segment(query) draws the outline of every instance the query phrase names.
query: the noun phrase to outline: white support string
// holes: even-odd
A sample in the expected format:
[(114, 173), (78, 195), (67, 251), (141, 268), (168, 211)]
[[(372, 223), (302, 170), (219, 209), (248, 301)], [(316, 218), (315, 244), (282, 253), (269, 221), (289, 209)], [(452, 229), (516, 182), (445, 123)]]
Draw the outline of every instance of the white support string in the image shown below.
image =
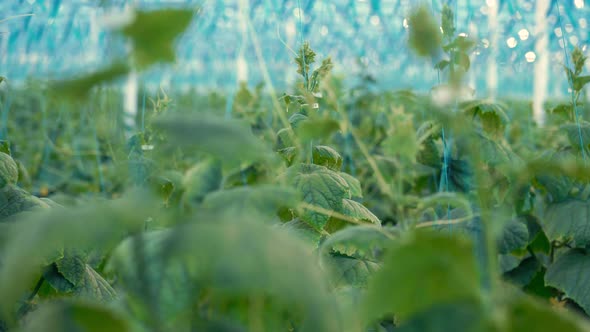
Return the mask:
[(544, 104), (547, 94), (547, 87), (549, 71), (549, 54), (548, 49), (549, 41), (549, 37), (547, 29), (547, 20), (546, 16), (550, 5), (550, 0), (537, 0), (535, 12), (535, 29), (534, 33), (536, 37), (535, 47), (536, 59), (534, 67), (533, 98), (533, 116), (534, 120), (539, 127), (543, 127), (545, 120)]

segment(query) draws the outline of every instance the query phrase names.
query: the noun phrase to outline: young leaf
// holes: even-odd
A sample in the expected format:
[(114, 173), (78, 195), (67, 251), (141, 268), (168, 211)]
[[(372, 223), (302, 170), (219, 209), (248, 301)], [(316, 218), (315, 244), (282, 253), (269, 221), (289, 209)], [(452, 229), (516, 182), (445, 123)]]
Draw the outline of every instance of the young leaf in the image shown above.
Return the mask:
[(316, 53), (311, 49), (309, 42), (305, 41), (299, 50), (299, 52), (295, 60), (297, 64), (298, 68), (297, 73), (306, 78), (309, 76), (310, 64), (316, 63), (315, 62)]
[(409, 44), (412, 49), (414, 49), (419, 56), (434, 56), (440, 50), (441, 40), (441, 36), (439, 27), (426, 6), (422, 5), (409, 16)]
[[(296, 188), (303, 198), (303, 202), (312, 206), (321, 208), (327, 211), (341, 211), (343, 206), (343, 199), (347, 198), (351, 198), (350, 189), (346, 181), (337, 173), (322, 166), (310, 164), (302, 164), (291, 166), (284, 175), (288, 184)], [(324, 213), (307, 209), (305, 206), (300, 218), (304, 221), (308, 223), (320, 232), (323, 229), (331, 215), (330, 213)]]
[(343, 160), (340, 154), (335, 150), (328, 146), (318, 145), (313, 147), (313, 164), (324, 166), (330, 169), (335, 171), (339, 171), (342, 165)]
[(126, 75), (130, 70), (127, 64), (121, 63), (116, 63), (109, 67), (81, 77), (54, 83), (53, 87), (56, 93), (71, 99), (81, 99), (86, 98), (92, 89), (96, 86), (113, 81)]
[(171, 62), (175, 61), (174, 43), (175, 39), (187, 29), (192, 20), (195, 12), (191, 10), (173, 9), (164, 9), (153, 11), (137, 11), (133, 22), (121, 29), (120, 33), (131, 39), (133, 46), (133, 55), (138, 66), (142, 68), (158, 62)]
[(340, 129), (340, 125), (339, 122), (333, 119), (327, 117), (325, 118), (315, 119), (311, 119), (306, 121), (302, 121), (299, 125), (295, 131), (300, 139), (304, 141), (315, 140), (322, 140), (330, 138), (334, 133)]

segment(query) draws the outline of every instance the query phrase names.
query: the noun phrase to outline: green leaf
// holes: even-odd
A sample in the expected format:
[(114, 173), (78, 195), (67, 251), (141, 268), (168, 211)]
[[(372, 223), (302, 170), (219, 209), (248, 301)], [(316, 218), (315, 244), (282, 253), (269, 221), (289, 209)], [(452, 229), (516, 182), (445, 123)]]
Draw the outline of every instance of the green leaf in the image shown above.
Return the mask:
[(337, 232), (330, 236), (327, 240), (323, 242), (320, 251), (323, 256), (329, 253), (335, 253), (357, 258), (367, 258), (374, 261), (380, 261), (383, 253), (388, 246), (392, 239), (399, 237), (397, 230), (390, 228), (383, 228), (371, 226), (351, 226)]
[(319, 145), (313, 147), (313, 164), (324, 166), (330, 169), (335, 171), (339, 171), (342, 165), (343, 160), (341, 156), (337, 151), (332, 148), (328, 146)]
[(280, 208), (288, 207), (294, 209), (299, 201), (299, 193), (291, 188), (280, 187), (273, 185), (259, 185), (228, 189), (214, 192), (208, 195), (203, 202), (202, 207), (208, 211), (220, 215), (239, 217), (247, 216), (270, 217), (275, 216)]
[(466, 103), (462, 107), (464, 113), (474, 118), (479, 118), (484, 131), (495, 136), (503, 136), (503, 132), (510, 120), (506, 113), (506, 106), (502, 104), (492, 102), (485, 100), (478, 100)]
[(292, 127), (293, 128), (297, 128), (299, 125), (301, 123), (309, 119), (308, 118), (306, 115), (299, 113), (295, 113), (289, 118), (289, 122)]
[(346, 228), (335, 233), (322, 243), (320, 250), (320, 264), (332, 272), (332, 283), (334, 287), (340, 287), (355, 286), (365, 287), (369, 278), (374, 272), (380, 268), (382, 256), (385, 249), (394, 237), (397, 237), (393, 230), (364, 226), (355, 226)]
[(435, 305), (457, 301), (477, 300), (479, 292), (479, 278), (471, 244), (461, 239), (427, 233), (418, 232), (400, 241), (388, 249), (382, 269), (375, 274), (368, 287), (365, 310), (365, 316), (370, 322), (387, 314), (394, 314), (402, 321), (409, 319), (414, 315), (427, 310)]
[(296, 64), (297, 62), (298, 68), (297, 73), (301, 75), (305, 78), (309, 76), (310, 68), (310, 64), (315, 63), (316, 54), (310, 46), (309, 42), (305, 41), (299, 50), (297, 57), (295, 59)]
[(322, 166), (310, 164), (299, 164), (289, 168), (284, 175), (288, 184), (294, 187), (300, 193), (304, 203), (326, 210), (326, 213), (306, 209), (301, 213), (300, 218), (311, 225), (320, 232), (323, 229), (331, 215), (328, 211), (337, 212), (342, 210), (343, 206), (343, 199), (347, 199), (351, 198), (350, 190), (346, 181), (337, 173)]
[(195, 114), (191, 116), (172, 116), (159, 119), (155, 121), (154, 125), (165, 133), (171, 141), (208, 153), (227, 163), (235, 163), (240, 164), (249, 161), (271, 160), (274, 155), (269, 147), (252, 134), (248, 124), (242, 121), (233, 119), (225, 119)]
[(220, 188), (223, 179), (221, 166), (219, 161), (214, 160), (205, 160), (196, 164), (185, 173), (183, 180), (184, 191), (183, 198), (186, 203), (199, 203), (204, 199), (206, 195)]
[(582, 247), (590, 243), (590, 201), (570, 200), (549, 205), (546, 209), (544, 215), (540, 220), (542, 226), (545, 233), (550, 240), (559, 240), (561, 241), (571, 239), (575, 242), (575, 247)]
[(130, 70), (127, 64), (121, 63), (116, 63), (109, 67), (81, 77), (54, 83), (53, 87), (56, 93), (71, 99), (81, 99), (86, 98), (92, 89), (93, 88), (101, 84), (107, 83), (124, 76), (129, 73)]
[(530, 257), (523, 260), (517, 268), (504, 274), (504, 278), (512, 283), (522, 288), (530, 284), (534, 277), (540, 270), (542, 266), (540, 262), (534, 257)]
[(355, 287), (365, 287), (369, 279), (381, 266), (378, 262), (371, 261), (365, 258), (357, 258), (344, 255), (332, 254), (330, 258), (325, 259), (325, 264), (331, 272), (333, 276), (331, 280), (333, 287), (340, 288), (352, 286)]
[(91, 332), (100, 332), (104, 331), (121, 332), (131, 331), (130, 324), (122, 317), (112, 310), (97, 304), (80, 302), (67, 302), (56, 302), (45, 304), (28, 316), (24, 325), (23, 332), (76, 332), (80, 331)]
[(563, 125), (560, 129), (564, 130), (570, 143), (574, 147), (581, 151), (580, 144), (580, 140), (585, 144), (583, 148), (587, 151), (589, 151), (588, 143), (590, 145), (590, 123), (586, 122), (582, 122), (579, 124), (570, 123)]
[(342, 208), (341, 213), (356, 220), (360, 222), (368, 222), (377, 225), (381, 225), (381, 221), (368, 209), (360, 203), (349, 199), (344, 199), (342, 203)]
[(158, 62), (175, 62), (174, 40), (187, 29), (192, 20), (194, 15), (194, 11), (181, 9), (164, 9), (153, 11), (137, 11), (133, 22), (121, 29), (120, 33), (129, 38), (133, 45), (133, 55), (137, 65), (142, 68)]
[(559, 311), (546, 305), (539, 303), (532, 299), (527, 297), (521, 297), (516, 300), (511, 302), (508, 306), (505, 327), (504, 331), (509, 332), (533, 331), (544, 332), (565, 331), (580, 332), (588, 330), (588, 326), (578, 318), (564, 311)]
[(449, 332), (447, 331), (460, 332), (493, 331), (491, 322), (489, 317), (486, 317), (485, 312), (479, 303), (471, 302), (459, 302), (457, 303), (436, 305), (424, 312), (418, 314), (400, 325), (395, 331), (404, 332)]
[(410, 14), (408, 21), (409, 27), (409, 39), (408, 41), (411, 48), (420, 56), (433, 56), (440, 50), (441, 40), (440, 30), (439, 26), (430, 13), (429, 9), (426, 6), (422, 5)]
[(512, 220), (505, 225), (502, 230), (497, 243), (498, 252), (501, 254), (508, 254), (516, 250), (520, 250), (526, 248), (529, 242), (529, 235), (527, 226), (522, 222), (518, 220)]
[(450, 61), (446, 60), (442, 60), (436, 64), (434, 68), (442, 71), (443, 70), (448, 66), (450, 65)]
[[(15, 222), (7, 224), (3, 231), (2, 251), (0, 271), (0, 306), (5, 314), (14, 307), (15, 303), (27, 293), (30, 286), (41, 274), (42, 268), (55, 259), (57, 253), (66, 248), (70, 250), (107, 250), (126, 234), (144, 228), (145, 220), (152, 215), (157, 205), (151, 197), (141, 192), (129, 192), (123, 198), (107, 202), (97, 203), (88, 203), (76, 208), (58, 208), (26, 213), (15, 216)], [(97, 280), (88, 279), (90, 283)]]
[(328, 117), (324, 118), (310, 119), (301, 122), (295, 130), (299, 138), (304, 141), (315, 140), (322, 140), (330, 138), (334, 133), (340, 129), (340, 125), (339, 122), (333, 119)]
[(499, 262), (498, 266), (501, 273), (505, 273), (511, 271), (515, 269), (519, 266), (520, 260), (519, 258), (509, 254), (502, 254), (497, 256), (499, 256)]
[(91, 267), (84, 262), (80, 257), (70, 254), (61, 259), (56, 262), (56, 266), (58, 271), (67, 281), (73, 285), (72, 291), (76, 296), (90, 300), (105, 302), (111, 301), (117, 297), (115, 290), (110, 285), (106, 280)]
[(317, 247), (320, 241), (322, 234), (308, 224), (304, 222), (297, 218), (282, 225), (285, 230), (294, 234), (300, 238), (311, 243), (315, 249)]
[(298, 149), (295, 147), (289, 147), (277, 151), (284, 159), (289, 167), (290, 166), (294, 163), (294, 162), (297, 157), (298, 153)]
[(285, 149), (283, 148), (293, 147), (295, 144), (293, 139), (295, 134), (291, 128), (281, 128), (277, 133), (277, 145), (279, 149)]
[(565, 293), (565, 296), (571, 299), (583, 308), (586, 313), (590, 313), (590, 284), (588, 278), (590, 275), (590, 256), (580, 250), (570, 250), (556, 258), (555, 262), (548, 267), (545, 277), (545, 281), (546, 285), (556, 288)]
[(0, 191), (0, 221), (17, 214), (27, 211), (31, 211), (39, 209), (49, 208), (49, 205), (38, 198), (21, 189), (14, 185), (5, 185)]
[(574, 89), (575, 91), (579, 91), (583, 89), (585, 85), (587, 85), (590, 81), (590, 76), (579, 76), (574, 79)]
[(339, 176), (343, 178), (346, 182), (349, 188), (350, 188), (351, 198), (354, 199), (360, 199), (363, 197), (362, 188), (359, 180), (347, 173), (342, 172), (338, 172)]
[[(182, 313), (190, 314), (190, 309), (199, 304), (201, 290), (205, 290), (211, 304), (224, 298), (239, 300), (245, 298), (262, 300), (270, 297), (277, 300), (276, 305), (282, 308), (282, 314), (297, 320), (302, 331), (340, 331), (342, 327), (338, 326), (338, 314), (335, 310), (336, 304), (329, 294), (325, 282), (325, 276), (315, 263), (315, 259), (306, 243), (280, 228), (267, 226), (245, 217), (238, 223), (212, 219), (205, 222), (194, 222), (163, 231), (147, 233), (144, 239), (148, 273), (144, 276), (138, 275), (135, 267), (141, 256), (135, 256), (134, 243), (138, 238), (131, 238), (122, 243), (114, 252), (105, 269), (117, 274), (122, 285), (134, 292), (130, 295), (157, 302), (159, 310), (164, 313), (170, 310), (169, 305), (179, 310), (162, 315), (164, 321), (172, 323), (176, 317), (183, 317)], [(255, 304), (249, 304), (239, 314), (247, 314), (250, 319), (262, 319), (273, 313), (255, 309)], [(155, 297), (147, 297), (137, 283), (142, 278), (149, 278)], [(215, 316), (230, 314), (221, 307), (219, 311), (211, 312)], [(286, 326), (278, 330), (287, 330)], [(143, 305), (151, 302), (142, 301)]]
[(15, 185), (18, 180), (18, 167), (16, 163), (11, 156), (3, 152), (0, 152), (0, 189), (1, 189), (8, 185)]
[(476, 44), (476, 42), (472, 39), (468, 37), (462, 36), (457, 36), (452, 42), (448, 44), (443, 46), (443, 49), (447, 52), (448, 52), (454, 49), (460, 52), (461, 53), (465, 53), (471, 50)]
[(11, 151), (10, 142), (6, 140), (0, 140), (0, 152), (7, 154), (7, 155), (11, 156)]
[(467, 54), (460, 52), (455, 52), (452, 58), (453, 59), (453, 63), (458, 66), (463, 67), (464, 70), (467, 71), (469, 70), (471, 63), (469, 56)]

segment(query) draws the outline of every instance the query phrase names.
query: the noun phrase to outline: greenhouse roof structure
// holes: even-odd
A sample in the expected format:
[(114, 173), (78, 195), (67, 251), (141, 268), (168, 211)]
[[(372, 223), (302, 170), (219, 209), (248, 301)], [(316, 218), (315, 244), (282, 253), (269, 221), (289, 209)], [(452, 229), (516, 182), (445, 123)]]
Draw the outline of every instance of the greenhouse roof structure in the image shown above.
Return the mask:
[[(132, 8), (151, 9), (171, 7), (193, 8), (200, 11), (190, 28), (177, 43), (177, 62), (173, 65), (159, 67), (141, 75), (146, 84), (173, 84), (184, 87), (233, 88), (239, 80), (263, 82), (262, 64), (268, 69), (274, 84), (280, 86), (292, 81), (296, 75), (288, 66), (293, 63), (294, 52), (306, 39), (321, 56), (332, 56), (337, 72), (348, 73), (359, 63), (364, 63), (376, 77), (382, 88), (408, 88), (419, 89), (431, 87), (437, 76), (432, 64), (416, 57), (407, 47), (408, 13), (421, 2), (408, 0), (187, 0), (141, 0), (133, 1), (111, 0), (5, 0), (0, 3), (0, 9), (4, 16), (0, 22), (0, 70), (2, 75), (16, 81), (31, 77), (39, 79), (54, 78), (85, 71), (104, 65), (115, 55), (125, 54), (125, 43), (110, 31)], [(485, 91), (490, 56), (498, 64), (499, 93), (531, 94), (534, 64), (539, 51), (534, 47), (540, 33), (546, 33), (549, 37), (544, 49), (549, 53), (550, 91), (559, 95), (567, 92), (567, 83), (562, 64), (575, 45), (585, 50), (589, 42), (588, 27), (590, 5), (581, 0), (549, 0), (542, 27), (538, 28), (536, 0), (433, 0), (425, 2), (435, 15), (440, 15), (442, 5), (446, 3), (454, 7), (456, 12), (457, 31), (475, 38), (479, 43), (472, 56), (471, 84), (479, 91)], [(491, 8), (497, 9), (497, 18), (492, 16)], [(497, 30), (491, 31), (490, 26), (498, 26)]]

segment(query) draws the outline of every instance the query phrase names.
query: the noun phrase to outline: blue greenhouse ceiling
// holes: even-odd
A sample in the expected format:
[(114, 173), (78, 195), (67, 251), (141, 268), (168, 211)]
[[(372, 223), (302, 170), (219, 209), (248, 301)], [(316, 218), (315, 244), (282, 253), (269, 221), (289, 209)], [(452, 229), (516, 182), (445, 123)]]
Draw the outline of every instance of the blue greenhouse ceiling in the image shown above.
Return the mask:
[[(135, 8), (148, 10), (162, 8), (191, 8), (199, 11), (189, 29), (177, 42), (177, 62), (173, 65), (161, 66), (141, 75), (142, 81), (149, 85), (171, 84), (182, 87), (233, 88), (241, 79), (253, 84), (263, 81), (263, 72), (267, 69), (275, 87), (289, 84), (295, 77), (293, 66), (294, 51), (307, 39), (321, 57), (331, 56), (338, 72), (344, 75), (354, 74), (363, 62), (376, 77), (382, 88), (407, 88), (422, 89), (432, 86), (437, 76), (432, 64), (415, 57), (407, 46), (408, 14), (422, 2), (410, 0), (195, 0), (191, 1), (51, 0), (2, 0), (0, 4), (0, 48), (0, 74), (15, 82), (30, 78), (45, 80), (93, 70), (109, 63), (109, 59), (122, 56), (126, 53), (125, 41), (110, 31)], [(551, 89), (556, 94), (567, 92), (562, 64), (575, 45), (585, 50), (589, 42), (588, 27), (590, 4), (582, 0), (552, 0), (546, 14), (546, 24), (540, 28), (536, 26), (535, 0), (462, 0), (446, 1), (434, 0), (425, 2), (438, 18), (444, 2), (455, 8), (457, 31), (478, 40), (478, 46), (471, 55), (472, 63), (470, 82), (478, 91), (484, 90), (489, 57), (494, 56), (497, 63), (501, 92), (531, 94), (533, 66), (537, 57), (535, 43), (540, 30), (544, 28), (550, 38), (545, 49), (550, 53)], [(497, 52), (490, 52), (494, 40), (488, 28), (491, 6), (498, 7)], [(502, 86), (510, 86), (510, 91), (502, 91)]]

